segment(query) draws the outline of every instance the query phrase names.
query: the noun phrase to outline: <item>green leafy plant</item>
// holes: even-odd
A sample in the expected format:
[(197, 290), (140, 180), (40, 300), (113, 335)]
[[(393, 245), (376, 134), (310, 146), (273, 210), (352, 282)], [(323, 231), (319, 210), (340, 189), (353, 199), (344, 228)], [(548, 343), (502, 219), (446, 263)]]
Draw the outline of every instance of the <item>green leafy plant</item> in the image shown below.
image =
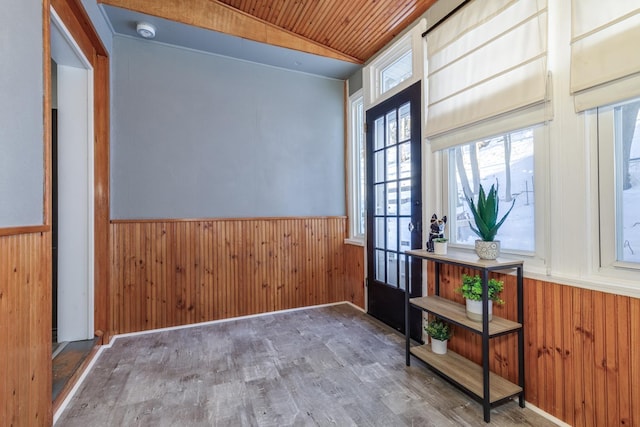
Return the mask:
[(450, 325), (438, 319), (429, 322), (424, 328), (428, 335), (434, 339), (443, 341), (449, 339), (453, 334)]
[(470, 223), (471, 230), (480, 237), (483, 241), (493, 241), (499, 229), (513, 208), (516, 200), (514, 199), (509, 209), (499, 221), (497, 220), (498, 216), (499, 206), (498, 188), (497, 183), (492, 186), (487, 194), (480, 184), (477, 205), (471, 197), (465, 194), (465, 197), (474, 218), (476, 226), (475, 227)]
[(446, 238), (439, 237), (441, 238), (435, 238), (434, 237), (433, 242), (444, 243), (448, 241), (448, 239)]
[[(482, 301), (482, 281), (479, 275), (471, 276), (464, 274), (462, 276), (462, 286), (456, 290), (465, 298), (476, 301)], [(488, 298), (498, 304), (503, 304), (504, 302), (499, 296), (500, 292), (504, 289), (504, 282), (491, 277), (488, 282)]]

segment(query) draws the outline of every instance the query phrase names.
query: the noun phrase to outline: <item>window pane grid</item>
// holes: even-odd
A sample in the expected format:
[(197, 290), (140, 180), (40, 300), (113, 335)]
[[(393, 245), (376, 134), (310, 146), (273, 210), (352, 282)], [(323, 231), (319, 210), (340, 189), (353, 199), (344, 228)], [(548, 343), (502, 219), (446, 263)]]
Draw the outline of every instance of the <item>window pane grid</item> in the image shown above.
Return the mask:
[(390, 112), (374, 121), (375, 125), (374, 134), (374, 193), (376, 209), (374, 213), (376, 260), (376, 279), (384, 282), (390, 286), (403, 289), (404, 285), (404, 256), (402, 252), (411, 248), (411, 233), (408, 228), (411, 221), (411, 168), (410, 141), (410, 125), (410, 104), (406, 103), (397, 110)]

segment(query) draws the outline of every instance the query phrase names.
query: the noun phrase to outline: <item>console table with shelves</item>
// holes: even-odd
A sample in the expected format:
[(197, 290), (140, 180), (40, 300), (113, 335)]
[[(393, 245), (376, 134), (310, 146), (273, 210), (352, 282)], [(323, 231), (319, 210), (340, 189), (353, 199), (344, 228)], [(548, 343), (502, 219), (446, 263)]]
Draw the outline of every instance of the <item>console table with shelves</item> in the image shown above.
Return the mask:
[[(520, 407), (524, 407), (524, 340), (523, 317), (523, 260), (482, 260), (472, 253), (451, 251), (445, 255), (439, 255), (423, 250), (407, 250), (405, 266), (405, 296), (406, 330), (409, 331), (409, 308), (414, 307), (481, 336), (482, 365), (479, 365), (450, 350), (444, 356), (431, 352), (430, 344), (412, 345), (410, 335), (406, 333), (406, 366), (410, 365), (411, 354), (422, 361), (438, 374), (483, 404), (484, 422), (490, 422), (490, 411), (492, 407), (518, 395)], [(483, 297), (482, 301), (483, 321), (478, 323), (467, 318), (465, 306), (440, 296), (440, 271), (443, 264), (465, 267), (479, 271), (483, 285)], [(516, 269), (517, 283), (517, 322), (495, 316), (488, 320), (488, 289), (489, 273), (495, 271), (512, 270)], [(489, 364), (489, 346), (492, 338), (513, 333), (517, 334), (518, 372), (518, 385), (490, 371)], [(410, 258), (433, 261), (435, 269), (434, 295), (411, 298), (411, 279), (409, 275)]]

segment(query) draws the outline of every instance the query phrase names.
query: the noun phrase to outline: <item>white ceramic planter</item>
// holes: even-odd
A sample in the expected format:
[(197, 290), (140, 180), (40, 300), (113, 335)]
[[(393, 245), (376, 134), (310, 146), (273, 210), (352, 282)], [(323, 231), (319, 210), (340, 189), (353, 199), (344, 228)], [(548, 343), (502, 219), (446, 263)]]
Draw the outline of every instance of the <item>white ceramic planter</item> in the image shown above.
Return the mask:
[(448, 340), (438, 340), (431, 338), (431, 349), (433, 353), (438, 354), (446, 354), (447, 350), (447, 344)]
[[(482, 301), (478, 301), (466, 299), (466, 313), (467, 317), (473, 321), (482, 322)], [(489, 321), (493, 320), (492, 319), (492, 311), (493, 301), (489, 299), (488, 304)]]
[(447, 254), (447, 242), (433, 242), (434, 244), (434, 254), (443, 255)]
[(475, 250), (479, 258), (489, 260), (495, 260), (499, 256), (500, 250), (500, 241), (491, 241), (475, 240)]

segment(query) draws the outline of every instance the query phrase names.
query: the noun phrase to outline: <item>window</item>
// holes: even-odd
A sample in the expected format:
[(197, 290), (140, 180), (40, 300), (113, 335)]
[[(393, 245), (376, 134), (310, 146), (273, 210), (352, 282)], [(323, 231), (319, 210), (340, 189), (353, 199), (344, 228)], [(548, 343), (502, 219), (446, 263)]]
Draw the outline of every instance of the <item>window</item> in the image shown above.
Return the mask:
[(477, 238), (468, 225), (472, 217), (465, 199), (465, 194), (473, 194), (474, 200), (477, 195), (480, 183), (487, 192), (492, 184), (498, 183), (498, 191), (500, 199), (500, 217), (508, 210), (514, 199), (515, 204), (510, 216), (501, 227), (496, 239), (501, 241), (501, 250), (523, 253), (533, 253), (536, 249), (536, 213), (534, 171), (534, 140), (540, 137), (541, 133), (538, 127), (507, 133), (503, 135), (448, 149), (449, 175), (449, 236), (451, 243), (472, 246)]
[(640, 268), (640, 122), (639, 118), (640, 98), (632, 101), (597, 109), (598, 148), (599, 200), (601, 266), (619, 268)]
[(349, 98), (350, 107), (349, 114), (350, 129), (349, 134), (349, 176), (350, 174), (349, 197), (350, 238), (364, 241), (366, 222), (366, 208), (365, 197), (366, 193), (365, 180), (365, 152), (366, 148), (364, 134), (364, 110), (362, 89)]
[(422, 20), (411, 30), (402, 36), (388, 48), (370, 62), (363, 70), (363, 80), (365, 95), (365, 104), (367, 109), (392, 96), (400, 92), (421, 79), (423, 72), (423, 62), (422, 58), (424, 41), (421, 35), (426, 21)]
[(385, 93), (399, 84), (412, 76), (412, 52), (408, 51), (403, 55), (392, 63), (384, 68), (381, 72), (380, 78), (382, 83), (382, 88), (381, 93)]

